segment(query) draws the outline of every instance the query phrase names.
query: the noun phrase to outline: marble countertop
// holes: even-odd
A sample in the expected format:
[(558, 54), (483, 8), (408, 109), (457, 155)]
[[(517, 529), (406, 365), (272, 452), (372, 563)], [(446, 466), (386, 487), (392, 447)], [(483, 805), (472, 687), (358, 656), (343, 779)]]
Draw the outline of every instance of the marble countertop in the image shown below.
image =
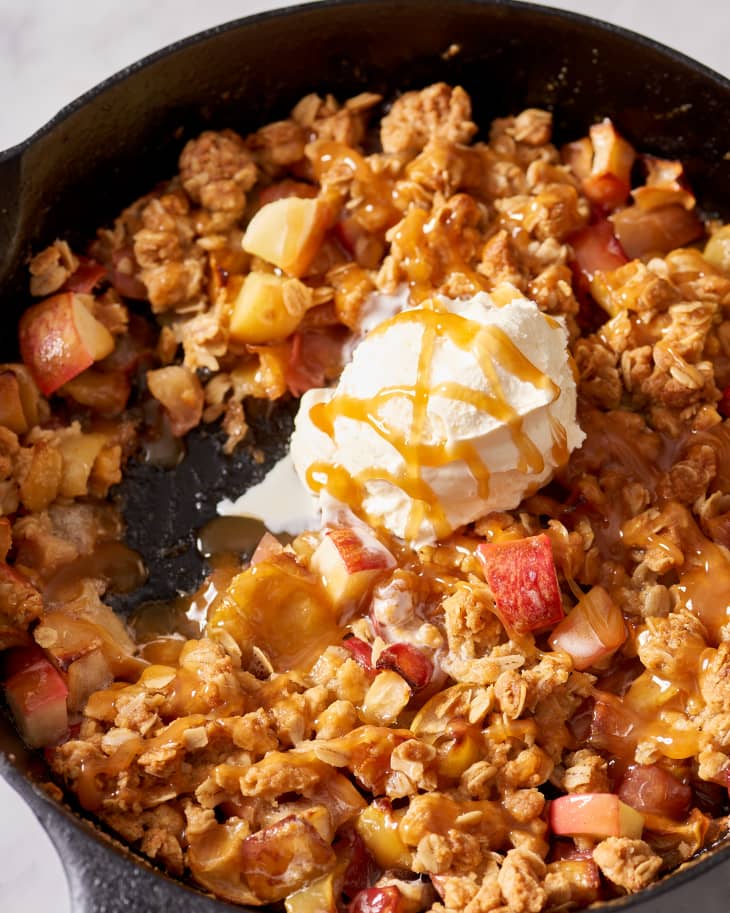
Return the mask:
[[(0, 0), (0, 150), (25, 140), (68, 102), (135, 60), (182, 37), (241, 16), (285, 5), (261, 0), (158, 0), (153, 5), (147, 0), (67, 0), (61, 4), (56, 0)], [(681, 51), (730, 77), (730, 3), (726, 0), (696, 0), (690, 7), (685, 0), (664, 0), (658, 15), (657, 5), (640, 0), (617, 0), (609, 5), (605, 0), (556, 0), (551, 5), (601, 18), (650, 36)], [(68, 890), (58, 857), (35, 819), (6, 783), (0, 779), (0, 908), (7, 913), (70, 913)]]

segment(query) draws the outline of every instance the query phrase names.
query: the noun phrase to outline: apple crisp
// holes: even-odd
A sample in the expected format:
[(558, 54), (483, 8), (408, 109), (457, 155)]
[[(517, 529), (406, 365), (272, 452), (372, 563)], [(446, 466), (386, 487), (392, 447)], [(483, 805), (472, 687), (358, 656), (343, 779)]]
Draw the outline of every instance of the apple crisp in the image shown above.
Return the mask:
[[(182, 147), (178, 173), (132, 204), (81, 253), (60, 239), (30, 261), (30, 303), (19, 326), (20, 362), (0, 366), (0, 647), (6, 704), (27, 744), (45, 749), (51, 770), (82, 807), (150, 860), (223, 899), (256, 906), (283, 902), (288, 913), (530, 913), (575, 909), (645, 887), (728, 835), (730, 755), (730, 227), (698, 211), (681, 163), (638, 152), (608, 119), (561, 148), (553, 144), (551, 113), (535, 109), (496, 119), (481, 138), (465, 90), (438, 84), (400, 96), (388, 108), (371, 92), (346, 100), (308, 95), (283, 119), (244, 137), (231, 130), (208, 130)], [(140, 586), (146, 570), (124, 543), (123, 521), (110, 493), (143, 449), (164, 467), (175, 465), (186, 433), (202, 423), (221, 423), (227, 452), (255, 445), (246, 420), (252, 401), (294, 397), (337, 380), (373, 293), (392, 295), (405, 288), (413, 301), (519, 293), (566, 329), (578, 387), (577, 419), (586, 437), (549, 482), (512, 510), (494, 511), (435, 543), (416, 548), (358, 517), (281, 542), (268, 532), (251, 555), (218, 555), (196, 595), (200, 625), (137, 638), (105, 602), (105, 592)]]

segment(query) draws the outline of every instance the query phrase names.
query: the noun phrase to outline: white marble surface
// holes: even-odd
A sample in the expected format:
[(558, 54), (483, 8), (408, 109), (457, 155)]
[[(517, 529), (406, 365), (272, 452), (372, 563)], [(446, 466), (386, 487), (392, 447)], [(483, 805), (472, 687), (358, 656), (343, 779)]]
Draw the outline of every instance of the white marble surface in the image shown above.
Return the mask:
[[(71, 100), (134, 60), (186, 35), (237, 17), (286, 4), (261, 0), (133, 0), (0, 0), (0, 150), (24, 140)], [(661, 4), (638, 0), (572, 0), (551, 4), (604, 19), (648, 35), (679, 50), (730, 76), (730, 3), (726, 0), (664, 0)], [(48, 841), (31, 814), (0, 779), (0, 910), (4, 913), (68, 913), (70, 906), (62, 869)]]

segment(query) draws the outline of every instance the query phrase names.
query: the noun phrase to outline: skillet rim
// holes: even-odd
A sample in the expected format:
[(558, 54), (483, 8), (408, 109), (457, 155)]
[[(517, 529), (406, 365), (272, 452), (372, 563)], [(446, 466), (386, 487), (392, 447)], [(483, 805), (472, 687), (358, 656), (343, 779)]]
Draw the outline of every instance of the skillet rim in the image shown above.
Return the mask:
[[(368, 5), (369, 0), (307, 0), (305, 2), (278, 7), (231, 20), (174, 41), (118, 70), (66, 104), (54, 115), (25, 139), (0, 151), (0, 166), (13, 159), (20, 159), (28, 149), (103, 92), (134, 74), (177, 52), (242, 26), (247, 26), (277, 18), (283, 18), (312, 9), (330, 9)], [(596, 28), (622, 37), (647, 48), (657, 51), (701, 75), (719, 83), (724, 88), (730, 90), (730, 78), (684, 53), (655, 39), (630, 29), (581, 13), (522, 0), (461, 0), (471, 5), (524, 10), (553, 19), (559, 19)], [(420, 0), (396, 0), (401, 7), (420, 7)]]

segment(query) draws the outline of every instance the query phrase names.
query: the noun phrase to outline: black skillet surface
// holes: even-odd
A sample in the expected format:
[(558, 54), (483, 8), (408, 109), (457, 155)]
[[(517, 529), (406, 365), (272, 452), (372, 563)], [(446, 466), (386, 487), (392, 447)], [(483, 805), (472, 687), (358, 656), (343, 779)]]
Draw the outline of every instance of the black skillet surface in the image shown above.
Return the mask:
[[(581, 136), (593, 121), (609, 115), (638, 149), (684, 160), (701, 207), (730, 218), (730, 83), (713, 72), (646, 39), (590, 19), (525, 4), (471, 0), (356, 0), (293, 8), (246, 19), (198, 35), (145, 59), (78, 100), (27, 142), (0, 155), (0, 306), (10, 329), (27, 303), (27, 254), (60, 235), (79, 243), (156, 182), (174, 173), (183, 142), (204, 128), (232, 127), (243, 133), (287, 113), (307, 91), (332, 92), (342, 98), (368, 88), (386, 96), (438, 80), (461, 84), (471, 93), (477, 124), (534, 105), (554, 109), (557, 140)], [(24, 750), (6, 719), (0, 715), (0, 770), (34, 810), (58, 846), (69, 875), (74, 913), (208, 913), (233, 908), (172, 880), (140, 860), (64, 804), (49, 798), (39, 787), (46, 773), (41, 759)], [(224, 458), (214, 429), (192, 435), (186, 460), (173, 472), (135, 465), (120, 488), (132, 545), (141, 550), (151, 571), (144, 598), (163, 598), (195, 584), (202, 570), (190, 533), (213, 515), (220, 495), (251, 485), (266, 470), (244, 455)], [(699, 901), (705, 913), (730, 912), (730, 847), (724, 846), (634, 899), (626, 897), (595, 909), (657, 913), (684, 913)], [(257, 422), (257, 443), (266, 450), (269, 465), (283, 452), (293, 409), (285, 406)], [(15, 355), (14, 332), (6, 332), (0, 342), (1, 359)], [(455, 44), (460, 53), (444, 53)]]

